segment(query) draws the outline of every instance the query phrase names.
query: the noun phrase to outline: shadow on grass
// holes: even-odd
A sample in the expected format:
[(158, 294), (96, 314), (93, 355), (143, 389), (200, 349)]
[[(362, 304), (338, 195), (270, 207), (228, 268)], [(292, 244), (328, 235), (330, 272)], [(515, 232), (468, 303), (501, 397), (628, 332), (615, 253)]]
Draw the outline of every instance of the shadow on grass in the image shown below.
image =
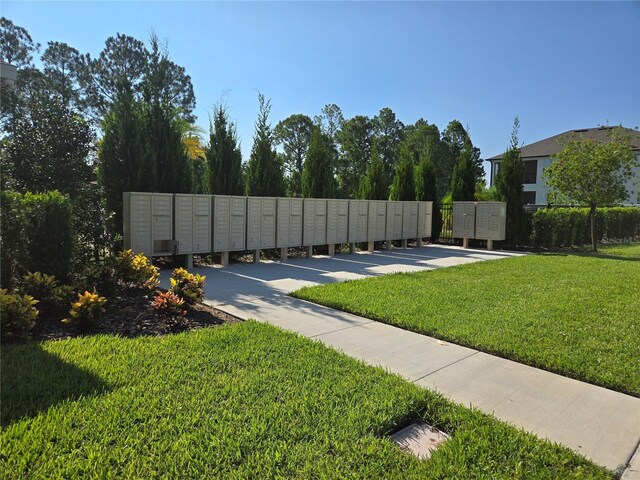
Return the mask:
[(564, 251), (553, 251), (541, 252), (540, 255), (553, 256), (574, 256), (587, 257), (608, 260), (612, 260), (634, 262), (640, 262), (640, 257), (627, 256), (617, 255), (600, 252), (595, 253), (588, 251), (575, 251), (568, 250)]
[(24, 417), (32, 417), (65, 400), (74, 400), (84, 396), (96, 395), (105, 392), (109, 386), (95, 375), (71, 364), (65, 362), (55, 355), (43, 350), (40, 344), (30, 343), (21, 345), (3, 346), (1, 360), (0, 380), (1, 386), (0, 393), (1, 407), (0, 424), (4, 427)]

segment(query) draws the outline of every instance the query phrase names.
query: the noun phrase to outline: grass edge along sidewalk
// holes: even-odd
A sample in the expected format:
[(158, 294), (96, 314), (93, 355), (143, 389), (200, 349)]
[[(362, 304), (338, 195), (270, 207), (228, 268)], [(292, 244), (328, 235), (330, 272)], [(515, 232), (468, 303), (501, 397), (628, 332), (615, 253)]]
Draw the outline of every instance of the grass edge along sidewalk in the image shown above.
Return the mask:
[[(128, 339), (105, 335), (6, 347), (2, 356), (2, 422), (3, 452), (0, 462), (2, 478), (35, 478), (88, 477), (113, 478), (164, 476), (198, 478), (348, 477), (354, 478), (613, 478), (613, 474), (565, 448), (543, 440), (479, 412), (458, 406), (438, 395), (377, 368), (366, 365), (315, 342), (268, 325), (250, 322), (165, 336)], [(400, 451), (386, 436), (417, 416), (452, 435), (426, 462)]]
[(635, 293), (640, 282), (640, 266), (634, 249), (618, 247), (627, 257), (606, 255), (544, 254), (482, 262), (423, 272), (408, 273), (305, 288), (293, 292), (292, 296), (424, 334), (625, 393), (640, 397), (640, 296)]

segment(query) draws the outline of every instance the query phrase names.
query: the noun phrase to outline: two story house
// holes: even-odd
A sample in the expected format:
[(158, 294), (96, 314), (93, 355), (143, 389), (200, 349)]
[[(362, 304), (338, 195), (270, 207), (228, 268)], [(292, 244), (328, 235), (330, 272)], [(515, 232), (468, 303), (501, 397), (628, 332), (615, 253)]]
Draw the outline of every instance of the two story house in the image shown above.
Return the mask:
[[(568, 131), (528, 145), (524, 145), (521, 149), (521, 156), (524, 162), (523, 177), (523, 200), (525, 204), (536, 205), (546, 205), (548, 190), (543, 174), (544, 169), (554, 161), (551, 157), (563, 150), (563, 140), (573, 135), (603, 141), (607, 140), (607, 130), (613, 127), (598, 127), (594, 128)], [(632, 177), (627, 181), (626, 186), (628, 197), (622, 204), (633, 205), (640, 204), (640, 165), (634, 168)], [(631, 142), (640, 163), (640, 131), (624, 128), (625, 132), (631, 137)], [(502, 154), (487, 159), (491, 163), (490, 174), (490, 184), (493, 185), (502, 159)]]

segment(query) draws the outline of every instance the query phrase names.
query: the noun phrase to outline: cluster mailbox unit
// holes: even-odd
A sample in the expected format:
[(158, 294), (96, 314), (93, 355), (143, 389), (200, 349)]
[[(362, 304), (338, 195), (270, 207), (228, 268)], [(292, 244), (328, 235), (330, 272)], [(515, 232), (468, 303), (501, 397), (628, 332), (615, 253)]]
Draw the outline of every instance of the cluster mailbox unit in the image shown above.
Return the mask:
[(391, 241), (402, 239), (403, 231), (403, 202), (391, 202), (387, 202), (387, 211), (386, 232), (387, 248), (391, 247)]
[(352, 254), (355, 250), (355, 243), (366, 242), (368, 241), (368, 233), (367, 229), (369, 206), (369, 201), (365, 200), (349, 200), (349, 217), (348, 238), (348, 242), (350, 245), (350, 251)]
[(402, 201), (403, 207), (402, 236), (402, 247), (406, 248), (408, 239), (418, 238), (418, 203), (411, 201)]
[(314, 245), (322, 245), (326, 244), (327, 216), (327, 199), (317, 199), (305, 198), (303, 201), (303, 246), (307, 247), (307, 256), (312, 256), (312, 249)]
[(335, 252), (335, 244), (348, 243), (348, 234), (349, 222), (348, 218), (349, 212), (349, 200), (339, 199), (329, 199), (327, 202), (327, 218), (326, 241), (328, 245), (328, 254), (332, 256)]
[(468, 239), (474, 239), (487, 240), (487, 247), (489, 250), (493, 249), (493, 241), (505, 240), (506, 218), (506, 202), (480, 202), (462, 201), (453, 203), (453, 236), (456, 238), (463, 238), (463, 247), (468, 248)]
[(302, 246), (303, 241), (302, 237), (303, 225), (302, 221), (303, 215), (303, 200), (300, 198), (277, 198), (277, 218), (276, 241), (276, 247), (281, 249), (280, 254), (282, 260), (286, 260), (287, 256), (287, 249), (290, 247), (297, 247)]
[(261, 249), (268, 249), (276, 247), (276, 205), (277, 199), (273, 197), (247, 197), (247, 250), (254, 250), (254, 260), (259, 262), (260, 252)]
[[(407, 239), (414, 238), (420, 243), (423, 237), (431, 237), (432, 202), (393, 202), (377, 200), (314, 199), (183, 194), (124, 192), (123, 197), (123, 221), (124, 247), (150, 256), (187, 255), (187, 266), (192, 267), (192, 255), (213, 252), (221, 253), (223, 266), (229, 263), (229, 252), (254, 250), (254, 261), (259, 261), (260, 249), (281, 248), (281, 259), (287, 259), (287, 248), (305, 246), (309, 257), (315, 245), (328, 245), (330, 255), (335, 253), (335, 244), (349, 244), (353, 253), (356, 243), (367, 242), (370, 251), (374, 250), (374, 242), (400, 240), (406, 248)], [(478, 232), (486, 232), (486, 239), (500, 239), (500, 227), (504, 233), (504, 222), (499, 215), (505, 208), (500, 202), (487, 206), (486, 212), (478, 210), (478, 219), (484, 222), (476, 228)], [(494, 233), (496, 221), (498, 233)]]
[(213, 246), (212, 250), (216, 252), (221, 252), (223, 265), (227, 265), (229, 260), (228, 255), (230, 251), (246, 251), (246, 211), (247, 197), (233, 196), (214, 195), (212, 200), (213, 204), (213, 214), (214, 218), (213, 227)]
[(149, 256), (174, 255), (173, 226), (173, 194), (134, 192), (124, 192), (123, 197), (123, 233), (124, 247)]
[(418, 201), (418, 233), (417, 238), (418, 246), (420, 246), (423, 238), (427, 238), (432, 236), (433, 202), (429, 201)]
[(211, 195), (176, 194), (174, 201), (176, 254), (210, 253), (211, 249), (211, 234), (212, 226), (211, 222), (212, 218), (211, 211)]
[(379, 241), (383, 241), (387, 239), (386, 232), (387, 206), (388, 201), (377, 200), (369, 201), (368, 224), (368, 250), (372, 252), (374, 249), (374, 242)]
[(478, 202), (476, 210), (476, 239), (487, 240), (487, 247), (489, 250), (493, 249), (493, 241), (501, 241), (506, 239), (506, 202)]

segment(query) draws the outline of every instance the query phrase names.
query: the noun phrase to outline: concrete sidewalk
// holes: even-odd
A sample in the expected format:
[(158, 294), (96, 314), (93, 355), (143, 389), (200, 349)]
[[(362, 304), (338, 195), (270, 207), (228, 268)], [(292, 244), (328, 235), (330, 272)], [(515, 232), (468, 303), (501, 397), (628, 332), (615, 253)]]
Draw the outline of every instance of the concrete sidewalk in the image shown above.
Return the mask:
[[(236, 316), (264, 321), (321, 341), (369, 364), (381, 366), (417, 384), (440, 392), (454, 401), (466, 406), (470, 405), (552, 441), (561, 443), (612, 470), (623, 469), (631, 458), (640, 440), (640, 399), (581, 382), (453, 344), (346, 313), (289, 297), (288, 293), (303, 286), (355, 279), (395, 272), (417, 271), (519, 255), (514, 253), (465, 250), (454, 247), (431, 246), (418, 249), (397, 250), (307, 259), (291, 259), (286, 263), (236, 264), (226, 268), (209, 267), (192, 270), (207, 276), (205, 299), (207, 303)], [(168, 271), (162, 274), (163, 286), (168, 286)]]

